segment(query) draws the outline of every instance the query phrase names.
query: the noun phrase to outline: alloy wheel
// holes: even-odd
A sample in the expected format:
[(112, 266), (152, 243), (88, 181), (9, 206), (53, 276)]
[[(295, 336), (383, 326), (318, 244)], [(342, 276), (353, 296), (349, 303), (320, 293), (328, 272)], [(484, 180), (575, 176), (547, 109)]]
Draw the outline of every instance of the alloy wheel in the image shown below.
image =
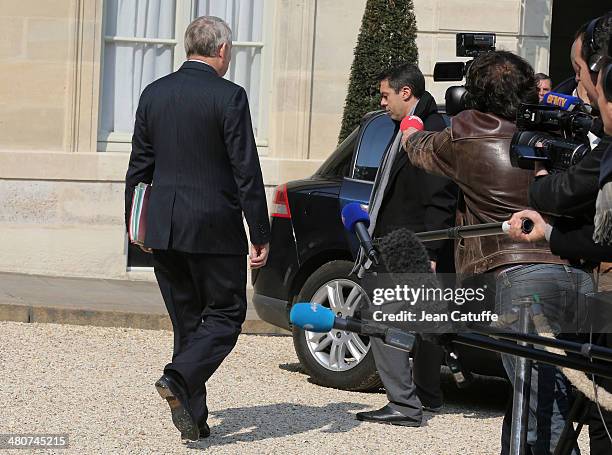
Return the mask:
[[(325, 333), (304, 332), (309, 350), (315, 360), (326, 369), (333, 371), (346, 371), (356, 366), (363, 359), (370, 349), (370, 342), (368, 337), (354, 333), (333, 329), (329, 332)], [(320, 304), (331, 309), (339, 317), (353, 316), (356, 310), (363, 304), (367, 304), (368, 298), (366, 292), (355, 282), (345, 279), (338, 279), (327, 282), (316, 291), (311, 300), (312, 302)]]

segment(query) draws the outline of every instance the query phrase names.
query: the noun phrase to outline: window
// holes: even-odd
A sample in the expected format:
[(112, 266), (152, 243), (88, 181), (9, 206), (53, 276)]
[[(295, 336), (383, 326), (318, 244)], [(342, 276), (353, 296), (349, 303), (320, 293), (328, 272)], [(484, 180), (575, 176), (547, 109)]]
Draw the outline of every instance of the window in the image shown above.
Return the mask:
[(260, 105), (261, 95), (262, 63), (264, 12), (264, 0), (196, 0), (197, 5), (195, 17), (204, 16), (216, 16), (222, 18), (230, 25), (233, 35), (233, 42), (232, 61), (226, 78), (245, 88), (248, 96), (255, 136), (261, 138), (262, 122)]
[(353, 174), (353, 178), (360, 180), (374, 181), (379, 166), (383, 155), (388, 150), (394, 139), (397, 130), (397, 126), (388, 115), (379, 115), (366, 125), (358, 147), (358, 153)]
[(317, 172), (318, 175), (329, 177), (347, 177), (349, 172), (357, 138), (359, 129), (357, 127), (338, 147), (325, 161), (321, 166)]
[(258, 146), (267, 147), (267, 114), (261, 100), (267, 88), (262, 75), (265, 67), (265, 31), (266, 8), (264, 0), (107, 0), (104, 4), (104, 44), (98, 146), (99, 151), (130, 151), (134, 117), (141, 91), (151, 82), (179, 68), (184, 61), (183, 34), (188, 24), (196, 17), (203, 15), (214, 15), (222, 18), (232, 27), (233, 39), (232, 63), (226, 78), (244, 87), (249, 97), (254, 130)]

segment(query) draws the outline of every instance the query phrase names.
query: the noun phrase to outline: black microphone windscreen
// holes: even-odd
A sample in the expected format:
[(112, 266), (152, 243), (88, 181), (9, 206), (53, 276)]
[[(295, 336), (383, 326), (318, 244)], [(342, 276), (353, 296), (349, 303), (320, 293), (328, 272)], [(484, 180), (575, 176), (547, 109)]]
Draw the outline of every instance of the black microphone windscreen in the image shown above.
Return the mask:
[[(377, 246), (382, 259), (382, 265), (385, 270), (379, 270), (378, 274), (370, 277), (366, 276), (364, 282), (368, 289), (380, 288), (387, 289), (410, 289), (420, 292), (420, 297), (405, 299), (408, 294), (401, 294), (399, 299), (395, 301), (387, 301), (382, 305), (375, 308), (388, 314), (397, 314), (407, 311), (419, 315), (423, 312), (441, 314), (448, 312), (448, 305), (441, 297), (442, 293), (434, 291), (442, 289), (437, 277), (431, 269), (431, 263), (426, 249), (423, 243), (414, 232), (406, 228), (401, 228), (391, 232), (377, 241)], [(450, 324), (442, 322), (414, 322), (402, 321), (389, 324), (399, 329), (420, 332), (426, 340), (437, 342), (436, 334), (450, 331)]]
[(393, 274), (414, 273), (431, 273), (431, 267), (428, 254), (423, 244), (418, 238), (414, 232), (406, 228), (400, 228), (388, 234), (380, 239), (378, 243), (378, 247), (385, 266), (388, 271)]

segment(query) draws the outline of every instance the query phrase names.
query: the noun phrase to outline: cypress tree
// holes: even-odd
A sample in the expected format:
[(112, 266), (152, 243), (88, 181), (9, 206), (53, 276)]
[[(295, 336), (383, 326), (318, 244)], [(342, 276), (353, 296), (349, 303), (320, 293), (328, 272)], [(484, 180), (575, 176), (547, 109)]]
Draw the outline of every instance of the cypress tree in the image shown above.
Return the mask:
[(351, 68), (350, 78), (339, 138), (339, 142), (343, 141), (359, 124), (363, 115), (370, 111), (380, 109), (379, 84), (378, 77), (382, 71), (402, 63), (418, 64), (418, 51), (416, 43), (416, 35), (417, 29), (412, 0), (367, 0)]

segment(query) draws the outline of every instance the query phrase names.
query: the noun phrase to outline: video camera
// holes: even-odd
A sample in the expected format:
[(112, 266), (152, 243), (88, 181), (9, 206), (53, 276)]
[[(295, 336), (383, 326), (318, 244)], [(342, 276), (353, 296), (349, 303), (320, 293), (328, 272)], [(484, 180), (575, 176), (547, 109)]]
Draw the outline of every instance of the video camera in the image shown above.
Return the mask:
[[(494, 33), (456, 33), (456, 57), (471, 57), (472, 59), (484, 53), (495, 50), (496, 36)], [(467, 73), (473, 60), (465, 62), (436, 62), (434, 69), (434, 81), (439, 82), (458, 81), (462, 81)], [(449, 115), (455, 115), (465, 109), (465, 97), (466, 91), (465, 86), (451, 86), (446, 90), (445, 99), (446, 113)]]
[[(518, 109), (516, 125), (519, 131), (512, 137), (510, 156), (512, 165), (520, 168), (533, 170), (536, 162), (542, 163), (549, 172), (562, 172), (581, 161), (590, 150), (587, 135), (593, 127), (594, 119), (589, 113), (585, 105), (580, 102), (578, 98), (549, 92), (544, 99), (545, 105), (522, 104)], [(562, 106), (561, 110), (556, 106)]]

